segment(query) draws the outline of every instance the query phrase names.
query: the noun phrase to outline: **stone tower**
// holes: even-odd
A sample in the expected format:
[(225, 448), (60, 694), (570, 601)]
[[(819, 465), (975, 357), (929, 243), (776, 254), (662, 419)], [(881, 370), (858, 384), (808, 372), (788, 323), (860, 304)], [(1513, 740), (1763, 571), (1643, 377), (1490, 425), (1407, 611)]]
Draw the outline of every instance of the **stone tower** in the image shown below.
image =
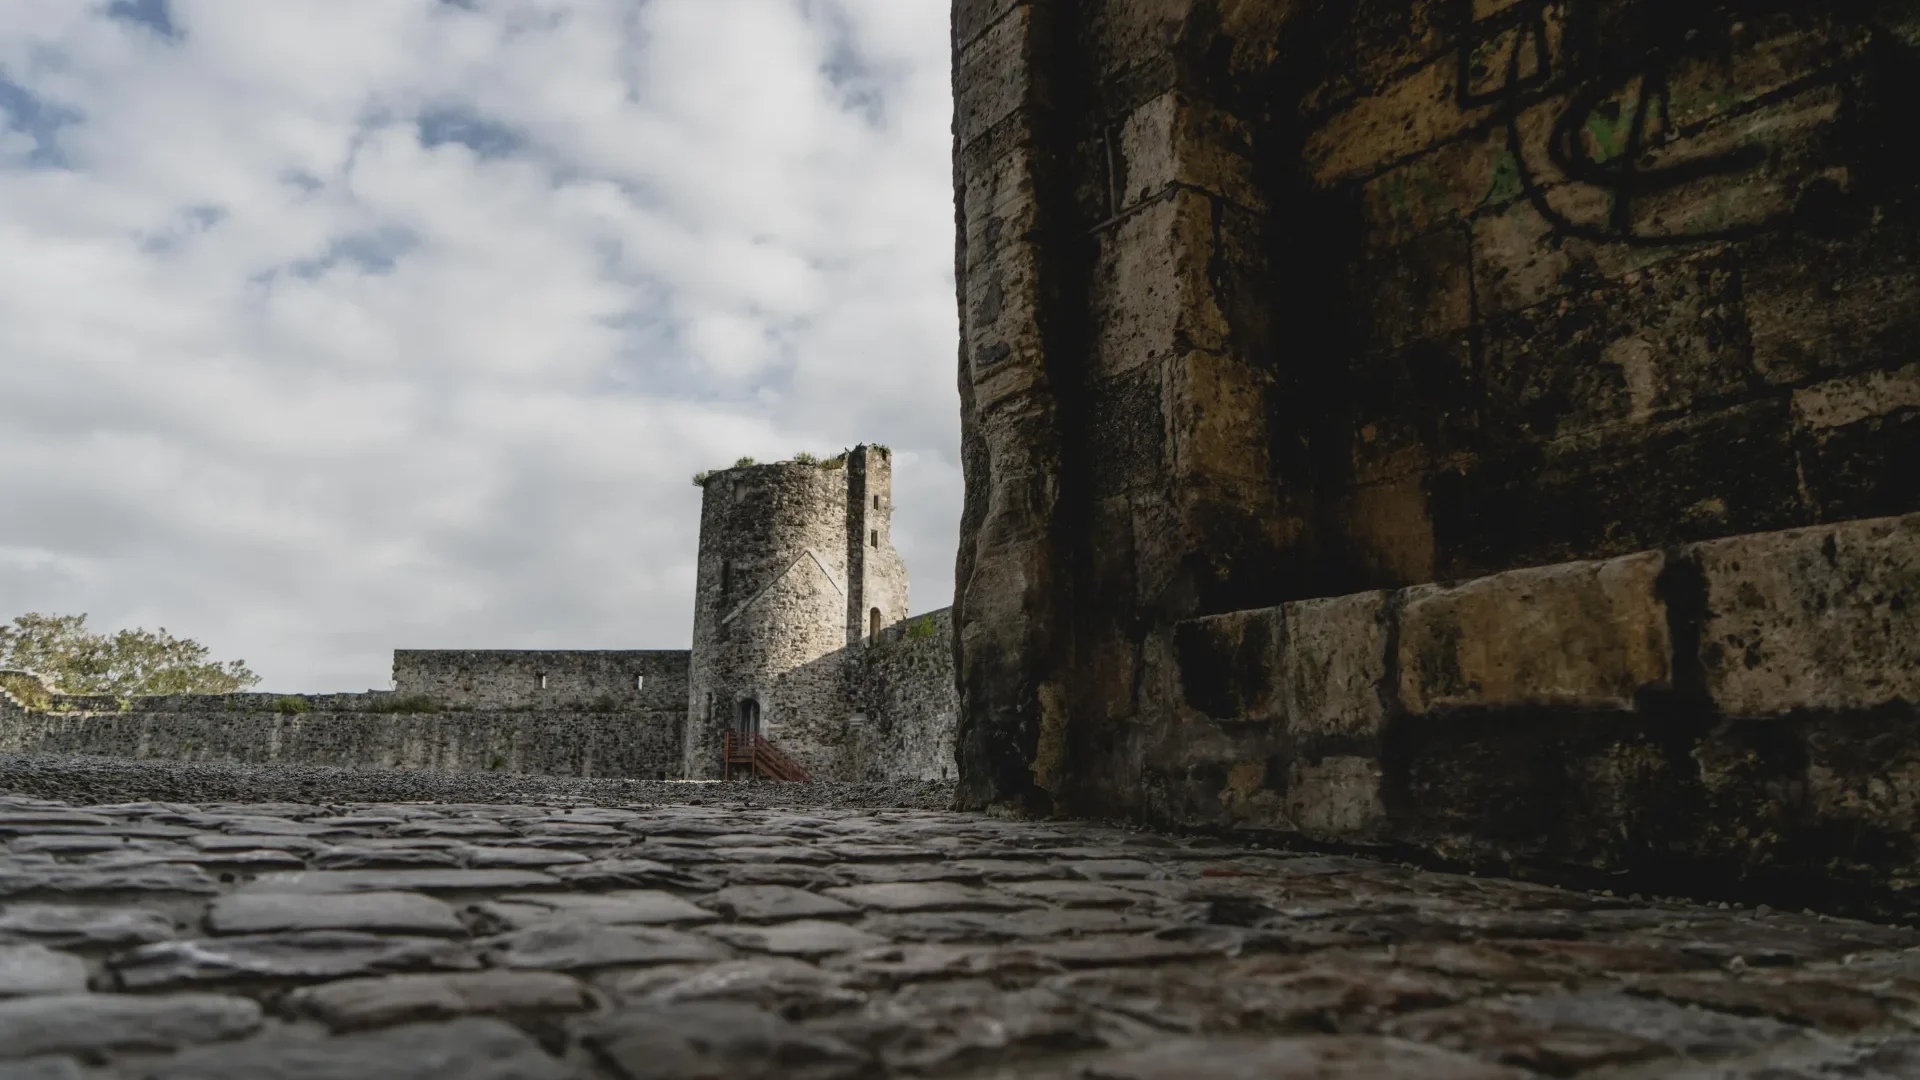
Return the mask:
[(704, 481), (687, 717), (685, 776), (695, 780), (719, 775), (723, 731), (756, 729), (820, 776), (852, 710), (848, 666), (876, 633), (904, 618), (908, 599), (906, 568), (891, 543), (890, 454), (885, 448), (861, 446), (827, 462), (751, 465), (713, 472)]

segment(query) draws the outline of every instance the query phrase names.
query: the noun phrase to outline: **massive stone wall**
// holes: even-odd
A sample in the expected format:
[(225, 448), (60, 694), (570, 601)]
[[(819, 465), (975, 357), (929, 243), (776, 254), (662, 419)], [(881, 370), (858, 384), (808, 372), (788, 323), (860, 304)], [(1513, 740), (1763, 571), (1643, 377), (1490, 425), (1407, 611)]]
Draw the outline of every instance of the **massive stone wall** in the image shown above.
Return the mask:
[(1167, 730), (1141, 793), (1152, 813), (1166, 820), (1286, 832), (1343, 844), (1417, 845), (1481, 867), (1550, 872), (1556, 867), (1657, 876), (1666, 889), (1913, 915), (1920, 896), (1920, 605), (1920, 514), (1737, 537), (1599, 560), (1516, 570), (1459, 583), (1380, 590), (1189, 620), (1175, 628), (1179, 726)]
[(856, 701), (860, 722), (848, 741), (856, 754), (855, 778), (951, 780), (955, 770), (954, 737), (958, 706), (954, 677), (951, 609), (942, 609), (913, 618), (886, 631), (866, 649), (859, 665), (859, 686)]
[(431, 709), (389, 691), (364, 694), (292, 695), (173, 695), (115, 700), (57, 694), (49, 711), (19, 709), (10, 699), (0, 700), (0, 753), (96, 754), (123, 758), (337, 766), (366, 769), (422, 769), (461, 772), (496, 771), (539, 774), (668, 779), (679, 774), (683, 714), (680, 709), (584, 711), (560, 708), (468, 710)]
[[(1911, 460), (1920, 459), (1920, 173), (1901, 167), (1901, 103), (1920, 99), (1920, 14), (1912, 3), (1461, 0), (1263, 3), (1250, 0), (959, 0), (954, 4), (955, 139), (965, 503), (956, 593), (962, 799), (967, 805), (1218, 821), (1227, 786), (1272, 787), (1293, 751), (1224, 760), (1272, 730), (1271, 716), (1195, 725), (1184, 702), (1176, 626), (1206, 616), (1920, 508)], [(1720, 722), (1719, 705), (1693, 697), (1691, 723)]]
[(594, 707), (649, 711), (680, 709), (686, 700), (689, 659), (688, 650), (621, 651), (617, 650), (395, 650), (392, 676), (397, 693), (427, 697), (439, 704), (459, 708), (569, 708)]

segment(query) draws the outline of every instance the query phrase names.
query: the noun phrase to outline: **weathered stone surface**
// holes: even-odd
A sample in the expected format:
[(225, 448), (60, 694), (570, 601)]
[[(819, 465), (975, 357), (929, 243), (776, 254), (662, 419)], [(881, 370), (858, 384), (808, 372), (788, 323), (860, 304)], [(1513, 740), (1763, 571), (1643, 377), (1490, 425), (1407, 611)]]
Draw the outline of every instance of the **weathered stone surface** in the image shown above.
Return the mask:
[(1732, 716), (1777, 716), (1799, 709), (1869, 709), (1893, 703), (1920, 704), (1920, 514), (1858, 526), (1818, 528), (1734, 538), (1693, 548), (1705, 586), (1706, 613), (1698, 647), (1709, 690), (1719, 708)]
[(318, 1040), (288, 1031), (229, 1046), (202, 1048), (151, 1066), (146, 1075), (155, 1080), (486, 1080), (565, 1080), (576, 1073), (543, 1052), (529, 1036), (500, 1021), (475, 1018)]
[(176, 933), (173, 922), (163, 913), (136, 907), (86, 907), (21, 902), (0, 905), (0, 940), (36, 941), (55, 946), (89, 945), (100, 946), (143, 944), (170, 938)]
[(1671, 678), (1666, 613), (1654, 587), (1665, 563), (1656, 553), (1597, 563), (1577, 563), (1503, 574), (1456, 587), (1409, 590), (1400, 612), (1399, 663), (1403, 706), (1415, 714), (1460, 707), (1572, 706), (1629, 709), (1641, 690), (1662, 686)]
[(461, 865), (462, 860), (456, 852), (439, 848), (393, 847), (335, 847), (310, 856), (311, 865), (320, 870), (344, 870), (386, 868), (452, 867)]
[(753, 922), (852, 915), (858, 909), (842, 900), (805, 890), (782, 885), (742, 885), (719, 890), (709, 901), (714, 910), (729, 918)]
[(374, 978), (344, 979), (294, 991), (287, 999), (289, 1008), (322, 1022), (337, 1032), (479, 1015), (570, 1013), (588, 1009), (593, 1002), (587, 988), (574, 978), (560, 973), (535, 971), (486, 971), (442, 974), (392, 975)]
[[(1567, 3), (1268, 4), (1115, 0), (1088, 14), (1072, 6), (964, 0), (954, 10), (956, 256), (964, 506), (954, 608), (964, 807), (1276, 831), (1341, 842), (1412, 844), (1453, 859), (1643, 876), (1635, 887), (1676, 889), (1727, 881), (1783, 899), (1851, 893), (1868, 910), (1911, 915), (1914, 849), (1911, 524), (1866, 541), (1870, 519), (1919, 511), (1913, 348), (1920, 321), (1912, 173), (1890, 153), (1902, 114), (1869, 103), (1912, 99), (1920, 45), (1903, 4), (1829, 8)], [(1768, 534), (1809, 527), (1864, 532), (1797, 566)], [(1707, 567), (1700, 544), (1738, 546), (1744, 557)]]
[(782, 956), (817, 957), (884, 944), (886, 939), (865, 931), (839, 923), (808, 919), (804, 919), (766, 926), (720, 926), (708, 928), (708, 933), (738, 947)]
[(0, 1060), (0, 1080), (85, 1080), (80, 1067), (73, 1058), (65, 1056), (47, 1056), (27, 1060), (7, 1062)]
[(451, 905), (421, 894), (389, 892), (339, 894), (247, 893), (219, 897), (208, 909), (207, 929), (220, 934), (253, 934), (280, 931), (315, 930), (348, 930), (374, 932), (463, 935), (465, 929)]
[(542, 869), (549, 867), (585, 863), (589, 858), (579, 853), (544, 848), (506, 847), (482, 847), (470, 848), (466, 854), (466, 865), (476, 868), (513, 868)]
[(1500, 1067), (1435, 1048), (1391, 1040), (1335, 1036), (1316, 1036), (1274, 1040), (1222, 1039), (1218, 1040), (1170, 1040), (1148, 1049), (1117, 1054), (1091, 1061), (1080, 1074), (1092, 1080), (1178, 1080), (1203, 1075), (1226, 1080), (1262, 1080), (1282, 1076), (1362, 1076), (1398, 1080), (1517, 1080), (1528, 1075), (1520, 1070)]
[(499, 901), (480, 905), (479, 910), (515, 927), (555, 919), (567, 919), (616, 925), (681, 924), (711, 921), (716, 916), (706, 909), (667, 893), (655, 890), (629, 890), (593, 895), (566, 893), (534, 894), (508, 894)]
[(726, 1001), (697, 1004), (633, 1008), (597, 1019), (584, 1031), (583, 1040), (601, 1061), (627, 1080), (698, 1080), (719, 1076), (758, 1080), (792, 1077), (798, 1080), (835, 1080), (860, 1076), (871, 1070), (871, 1059), (856, 1048), (830, 1036), (809, 1031), (751, 1006)]
[(199, 994), (141, 997), (106, 994), (42, 995), (0, 1002), (0, 1058), (20, 1058), (60, 1053), (163, 1049), (240, 1037), (254, 1031), (262, 1021), (259, 1005), (242, 998)]
[(624, 858), (593, 861), (575, 865), (553, 866), (553, 879), (585, 887), (657, 887), (661, 886), (682, 887), (696, 886), (704, 879), (649, 859)]
[(130, 892), (208, 894), (219, 891), (217, 881), (197, 866), (161, 863), (95, 868), (66, 865), (30, 865), (16, 870), (0, 866), (0, 898), (26, 894), (50, 894), (73, 895), (126, 893)]
[(1277, 665), (1282, 682), (1283, 712), (1288, 732), (1298, 739), (1338, 737), (1364, 738), (1377, 735), (1385, 721), (1385, 708), (1380, 691), (1387, 678), (1388, 594), (1378, 591), (1291, 603), (1282, 608), (1286, 640)]
[(166, 942), (144, 946), (113, 958), (109, 963), (120, 985), (132, 990), (246, 979), (299, 979), (336, 978), (392, 971), (470, 969), (480, 965), (466, 946), (438, 939), (389, 936), (342, 931), (303, 931), (278, 934), (244, 935), (223, 938)]
[[(1574, 892), (1493, 878), (1436, 873), (1349, 855), (1308, 855), (1074, 823), (1037, 824), (944, 813), (810, 813), (731, 806), (579, 811), (705, 853), (693, 884), (601, 893), (569, 888), (459, 887), (454, 902), (406, 893), (397, 903), (454, 939), (410, 931), (290, 930), (171, 940), (110, 952), (130, 926), (154, 933), (248, 918), (357, 922), (398, 912), (380, 891), (258, 891), (254, 881), (223, 881), (219, 898), (183, 894), (88, 898), (94, 906), (7, 905), (0, 918), (56, 935), (27, 941), (73, 949), (128, 992), (0, 998), (0, 1060), (105, 1076), (658, 1075), (1086, 1077), (1148, 1075), (1590, 1075), (1639, 1080), (1716, 1067), (1732, 1077), (1903, 1075), (1920, 988), (1920, 933), (1841, 919)], [(205, 807), (208, 824), (283, 814), (291, 824), (362, 831), (355, 842), (379, 849), (404, 822), (487, 813), (528, 834), (570, 823), (560, 807)], [(820, 893), (713, 885), (751, 867), (801, 867), (827, 883), (873, 868), (952, 868), (967, 853), (966, 877), (852, 885), (858, 904)], [(254, 1002), (181, 992), (211, 983), (243, 984), (278, 1016), (266, 1032)], [(761, 862), (761, 851), (812, 847), (832, 862)], [(828, 918), (792, 914), (821, 898), (836, 906)], [(455, 908), (478, 940), (463, 940), (446, 920)], [(1169, 1041), (1189, 1049), (1169, 1062), (1152, 1056)], [(464, 873), (446, 869), (315, 874)]]
[(888, 882), (844, 887), (827, 890), (827, 895), (853, 905), (884, 911), (899, 912), (945, 910), (1012, 910), (1036, 905), (1029, 900), (993, 890), (965, 886), (949, 882)]
[(637, 926), (614, 927), (585, 921), (553, 921), (540, 923), (483, 942), (489, 963), (499, 967), (542, 970), (576, 970), (615, 966), (710, 961), (725, 958), (726, 951), (711, 941), (684, 932)]
[(707, 1001), (732, 1001), (746, 1003), (790, 1019), (829, 1015), (864, 1004), (870, 996), (858, 986), (859, 978), (848, 972), (831, 972), (796, 959), (777, 957), (723, 962), (700, 968), (661, 968), (623, 974), (611, 983), (610, 989), (618, 998), (666, 1004)]
[(537, 871), (501, 869), (420, 869), (416, 870), (348, 870), (277, 873), (262, 875), (243, 890), (254, 893), (320, 894), (366, 892), (462, 892), (495, 889), (521, 889), (558, 885), (558, 879)]
[(872, 1048), (891, 1070), (910, 1073), (935, 1071), (1033, 1056), (1037, 1050), (1083, 1050), (1103, 1045), (1099, 1019), (1073, 1001), (1042, 987), (1005, 991), (982, 979), (955, 982), (913, 984), (890, 997), (875, 1001), (859, 1014), (829, 1021), (826, 1026), (851, 1041)]
[(39, 945), (0, 946), (0, 998), (38, 994), (76, 993), (87, 990), (87, 968), (82, 958)]

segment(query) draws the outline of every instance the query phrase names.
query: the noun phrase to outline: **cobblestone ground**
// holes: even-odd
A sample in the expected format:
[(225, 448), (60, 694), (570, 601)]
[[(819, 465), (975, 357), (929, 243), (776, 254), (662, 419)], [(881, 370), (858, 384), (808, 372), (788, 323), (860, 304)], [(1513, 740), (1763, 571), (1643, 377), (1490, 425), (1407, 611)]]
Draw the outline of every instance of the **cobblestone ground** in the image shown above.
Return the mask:
[(1009, 822), (935, 811), (556, 805), (133, 804), (77, 806), (0, 795), (0, 1080), (268, 1078), (828, 1078), (906, 1075), (1167, 1080), (1190, 1077), (1673, 1077), (1920, 1078), (1920, 934), (1809, 915), (1599, 896), (1338, 857), (1282, 854), (1099, 827)]

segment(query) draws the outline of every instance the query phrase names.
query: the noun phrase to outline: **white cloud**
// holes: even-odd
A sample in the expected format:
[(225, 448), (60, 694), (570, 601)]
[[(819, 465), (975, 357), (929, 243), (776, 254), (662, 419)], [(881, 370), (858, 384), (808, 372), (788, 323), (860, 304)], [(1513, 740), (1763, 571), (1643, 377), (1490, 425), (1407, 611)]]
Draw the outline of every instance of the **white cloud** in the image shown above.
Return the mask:
[(681, 647), (688, 631), (699, 494), (687, 477), (745, 454), (770, 459), (878, 440), (896, 448), (896, 540), (909, 560), (918, 610), (948, 601), (958, 509), (946, 0), (10, 0), (0, 27), (0, 613), (86, 610), (99, 626), (164, 625), (250, 662), (275, 689), (353, 689), (384, 684), (391, 647)]

